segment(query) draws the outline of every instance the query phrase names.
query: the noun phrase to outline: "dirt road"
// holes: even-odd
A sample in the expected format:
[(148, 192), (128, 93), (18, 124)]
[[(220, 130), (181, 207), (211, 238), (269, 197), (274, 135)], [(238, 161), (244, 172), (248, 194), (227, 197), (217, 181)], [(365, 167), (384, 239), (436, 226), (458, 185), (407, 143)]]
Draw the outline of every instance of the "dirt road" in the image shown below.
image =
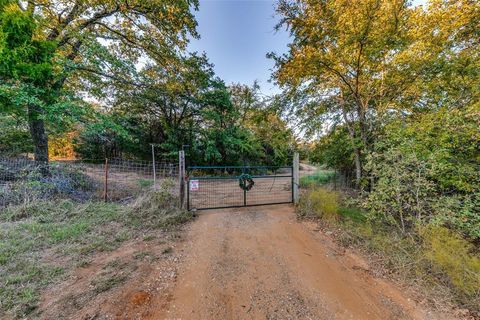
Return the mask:
[(364, 262), (352, 254), (343, 252), (324, 236), (301, 223), (296, 222), (292, 205), (279, 205), (203, 212), (192, 226), (184, 248), (185, 260), (179, 271), (175, 286), (166, 305), (163, 296), (157, 302), (154, 296), (150, 302), (150, 319), (427, 319), (438, 318), (423, 311), (391, 284), (371, 276)]

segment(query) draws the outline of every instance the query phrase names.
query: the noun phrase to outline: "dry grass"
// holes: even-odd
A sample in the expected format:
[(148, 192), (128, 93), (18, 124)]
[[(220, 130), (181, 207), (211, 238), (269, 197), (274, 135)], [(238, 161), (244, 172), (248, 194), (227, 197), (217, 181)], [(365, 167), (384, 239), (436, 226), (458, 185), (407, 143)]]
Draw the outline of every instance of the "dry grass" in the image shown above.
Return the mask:
[(337, 220), (339, 217), (339, 195), (337, 192), (328, 190), (323, 188), (314, 188), (304, 192), (297, 206), (297, 211), (299, 215), (304, 217), (309, 216), (314, 216), (330, 221)]

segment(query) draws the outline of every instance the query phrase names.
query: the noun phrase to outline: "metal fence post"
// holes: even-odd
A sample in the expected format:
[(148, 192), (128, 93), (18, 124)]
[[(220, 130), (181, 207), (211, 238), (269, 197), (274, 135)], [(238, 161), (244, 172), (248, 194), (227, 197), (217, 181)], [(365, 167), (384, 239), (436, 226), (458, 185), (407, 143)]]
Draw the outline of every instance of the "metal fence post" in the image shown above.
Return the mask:
[(179, 152), (179, 174), (180, 202), (180, 208), (184, 208), (185, 192), (185, 155), (183, 150), (182, 150), (180, 151)]
[(154, 144), (151, 144), (152, 148), (152, 158), (153, 174), (153, 186), (155, 189), (156, 183), (156, 171), (155, 154), (155, 148)]
[(244, 190), (243, 194), (244, 192), (244, 201), (243, 206), (246, 206), (247, 204), (246, 198), (247, 196), (247, 192), (244, 188), (243, 192)]
[(107, 202), (108, 198), (108, 158), (105, 158), (105, 165), (104, 172), (105, 170), (104, 183), (104, 201)]
[(298, 203), (299, 197), (299, 153), (295, 151), (293, 159), (293, 201), (295, 204)]

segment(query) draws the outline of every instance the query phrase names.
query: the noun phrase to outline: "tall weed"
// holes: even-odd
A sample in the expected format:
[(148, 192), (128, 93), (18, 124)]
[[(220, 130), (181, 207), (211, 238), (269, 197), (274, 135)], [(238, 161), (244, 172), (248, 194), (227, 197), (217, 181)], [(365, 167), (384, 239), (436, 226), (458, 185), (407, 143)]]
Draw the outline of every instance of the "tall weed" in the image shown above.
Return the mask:
[(433, 270), (438, 272), (439, 271), (445, 276), (457, 291), (467, 296), (472, 297), (480, 295), (480, 257), (476, 256), (472, 253), (473, 249), (473, 245), (445, 227), (435, 226), (427, 226), (420, 228), (420, 233), (422, 237), (424, 246), (424, 254), (430, 263)]
[(323, 188), (314, 188), (305, 192), (301, 197), (297, 207), (299, 212), (299, 216), (315, 216), (329, 221), (338, 219), (339, 205), (339, 195), (337, 192), (328, 190)]

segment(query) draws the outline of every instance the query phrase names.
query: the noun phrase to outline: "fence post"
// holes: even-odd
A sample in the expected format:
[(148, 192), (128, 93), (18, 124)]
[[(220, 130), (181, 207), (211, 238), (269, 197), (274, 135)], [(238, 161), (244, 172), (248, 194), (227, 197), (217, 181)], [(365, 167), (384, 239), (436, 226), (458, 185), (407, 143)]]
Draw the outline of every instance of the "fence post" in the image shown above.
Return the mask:
[(108, 158), (105, 158), (105, 168), (104, 185), (104, 201), (107, 202), (108, 198)]
[(180, 149), (179, 154), (179, 174), (180, 202), (180, 208), (184, 208), (185, 192), (185, 158), (184, 151)]
[(151, 144), (152, 148), (152, 158), (153, 174), (153, 186), (155, 189), (156, 183), (156, 171), (155, 154), (155, 148), (154, 144)]
[(298, 203), (299, 197), (299, 153), (295, 151), (293, 159), (293, 201), (295, 204)]

